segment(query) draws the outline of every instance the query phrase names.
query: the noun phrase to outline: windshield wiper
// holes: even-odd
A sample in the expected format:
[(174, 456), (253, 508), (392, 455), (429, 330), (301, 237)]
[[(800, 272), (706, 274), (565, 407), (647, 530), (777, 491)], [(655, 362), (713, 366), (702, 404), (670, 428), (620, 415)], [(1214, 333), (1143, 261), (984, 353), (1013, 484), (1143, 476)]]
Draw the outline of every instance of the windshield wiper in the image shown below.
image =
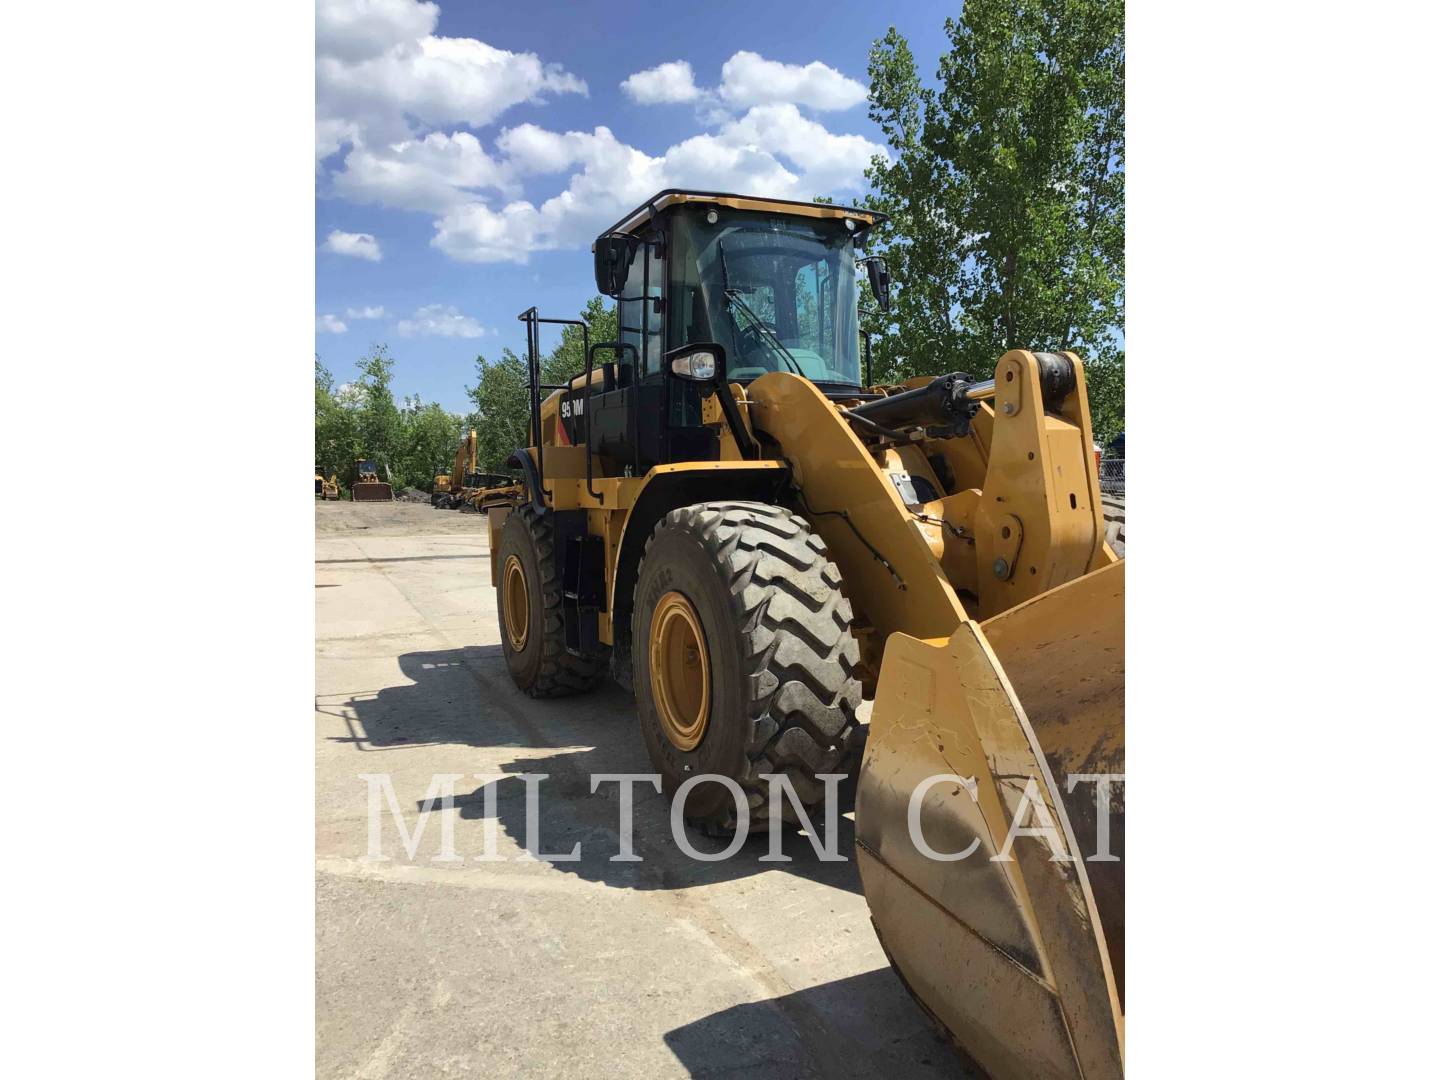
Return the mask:
[(770, 327), (751, 309), (737, 290), (726, 289), (727, 298), (739, 306), (750, 318), (756, 329), (761, 332), (795, 374), (805, 377), (804, 373), (797, 361)]
[(745, 302), (738, 289), (731, 287), (723, 242), (717, 239), (716, 244), (722, 275), (723, 290), (727, 300), (726, 310), (738, 333), (739, 329), (738, 322), (728, 302), (736, 304), (748, 315), (755, 327), (763, 333), (795, 374), (805, 377), (804, 373), (794, 357), (773, 332)]

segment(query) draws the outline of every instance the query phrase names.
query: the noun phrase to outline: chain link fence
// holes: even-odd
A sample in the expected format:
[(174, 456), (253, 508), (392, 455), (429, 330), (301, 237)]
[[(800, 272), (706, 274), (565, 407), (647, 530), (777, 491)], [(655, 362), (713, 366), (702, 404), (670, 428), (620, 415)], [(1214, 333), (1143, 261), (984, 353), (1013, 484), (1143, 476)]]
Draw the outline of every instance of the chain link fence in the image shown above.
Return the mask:
[(1102, 493), (1122, 495), (1125, 493), (1125, 458), (1102, 458), (1100, 465), (1100, 486)]

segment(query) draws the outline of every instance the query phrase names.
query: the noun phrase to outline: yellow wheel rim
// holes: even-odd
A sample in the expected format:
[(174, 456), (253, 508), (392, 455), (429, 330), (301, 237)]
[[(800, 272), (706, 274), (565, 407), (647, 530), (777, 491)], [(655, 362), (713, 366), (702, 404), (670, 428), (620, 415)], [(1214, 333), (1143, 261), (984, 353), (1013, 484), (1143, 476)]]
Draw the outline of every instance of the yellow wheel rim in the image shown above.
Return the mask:
[(649, 651), (652, 694), (663, 730), (673, 745), (681, 751), (691, 751), (701, 742), (707, 726), (710, 700), (710, 672), (704, 636), (698, 616), (688, 599), (676, 590), (662, 596), (652, 616)]
[(518, 652), (522, 651), (528, 639), (530, 609), (527, 583), (523, 567), (517, 555), (512, 554), (506, 560), (503, 573), (503, 612), (506, 634), (513, 651)]

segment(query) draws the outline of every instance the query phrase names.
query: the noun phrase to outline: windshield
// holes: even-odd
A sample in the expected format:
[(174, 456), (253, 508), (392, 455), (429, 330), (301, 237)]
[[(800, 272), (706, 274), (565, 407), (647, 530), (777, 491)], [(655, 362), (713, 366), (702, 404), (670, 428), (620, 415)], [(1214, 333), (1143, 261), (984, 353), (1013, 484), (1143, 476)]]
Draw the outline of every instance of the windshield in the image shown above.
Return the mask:
[[(672, 317), (679, 320), (678, 342), (717, 341), (727, 350), (729, 378), (744, 382), (772, 371), (792, 371), (816, 382), (858, 387), (860, 380), (853, 239), (840, 220), (799, 218), (713, 207), (698, 207), (676, 220), (674, 265), (681, 276), (675, 283)], [(709, 211), (719, 212), (714, 225), (705, 219)]]

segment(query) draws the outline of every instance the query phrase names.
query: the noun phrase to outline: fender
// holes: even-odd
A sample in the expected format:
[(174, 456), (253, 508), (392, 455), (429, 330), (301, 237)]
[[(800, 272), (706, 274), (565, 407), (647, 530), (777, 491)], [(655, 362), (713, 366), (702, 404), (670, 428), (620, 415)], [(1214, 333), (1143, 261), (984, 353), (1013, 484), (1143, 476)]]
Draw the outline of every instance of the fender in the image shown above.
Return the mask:
[(732, 499), (773, 503), (790, 484), (790, 470), (784, 461), (724, 461), (681, 463), (652, 468), (636, 496), (625, 522), (610, 583), (609, 608), (612, 615), (612, 644), (616, 661), (612, 664), (616, 681), (629, 688), (630, 617), (633, 606), (633, 593), (644, 548), (656, 524), (671, 510), (693, 503)]

